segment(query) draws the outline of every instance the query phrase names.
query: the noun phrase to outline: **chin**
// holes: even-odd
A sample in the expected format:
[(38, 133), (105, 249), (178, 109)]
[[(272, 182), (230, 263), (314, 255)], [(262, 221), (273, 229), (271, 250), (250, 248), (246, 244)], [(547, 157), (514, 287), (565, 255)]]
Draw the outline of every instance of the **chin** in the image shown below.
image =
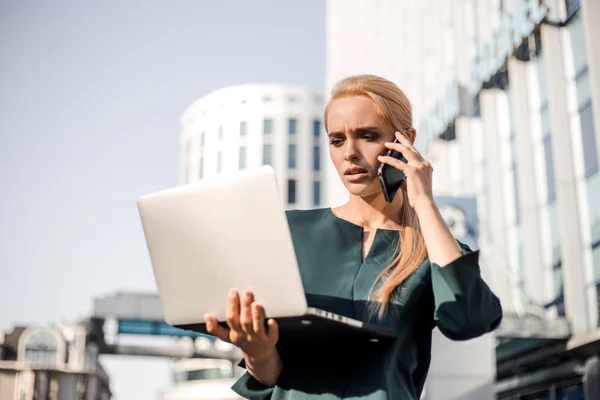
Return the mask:
[(360, 197), (370, 197), (380, 195), (382, 195), (382, 192), (377, 181), (377, 186), (373, 185), (373, 182), (365, 183), (356, 183), (344, 182), (344, 184), (349, 193), (352, 195)]

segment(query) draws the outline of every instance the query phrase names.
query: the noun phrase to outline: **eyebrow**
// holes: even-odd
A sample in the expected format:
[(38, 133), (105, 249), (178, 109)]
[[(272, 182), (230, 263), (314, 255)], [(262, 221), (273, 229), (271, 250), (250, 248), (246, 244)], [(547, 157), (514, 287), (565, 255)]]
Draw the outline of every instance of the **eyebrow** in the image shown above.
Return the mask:
[[(365, 127), (360, 127), (353, 130), (353, 132), (370, 132), (379, 133), (379, 127), (375, 126), (363, 126)], [(337, 132), (332, 132), (328, 133), (329, 137), (341, 135), (345, 135), (344, 134), (343, 132), (335, 131)]]

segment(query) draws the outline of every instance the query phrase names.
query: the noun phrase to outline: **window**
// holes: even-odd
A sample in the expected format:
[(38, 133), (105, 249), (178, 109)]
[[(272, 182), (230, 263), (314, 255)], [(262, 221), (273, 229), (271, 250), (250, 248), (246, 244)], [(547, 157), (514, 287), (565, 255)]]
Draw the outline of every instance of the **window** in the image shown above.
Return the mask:
[(596, 142), (594, 124), (592, 110), (592, 104), (590, 102), (585, 108), (581, 110), (580, 115), (582, 140), (585, 171), (585, 177), (588, 178), (598, 172), (598, 159), (596, 147)]
[(223, 126), (219, 126), (218, 131), (218, 138), (220, 142), (223, 138)]
[(517, 170), (516, 163), (513, 163), (512, 173), (513, 177), (514, 191), (514, 197), (515, 215), (516, 223), (519, 224), (520, 220), (519, 194), (519, 191), (517, 177)]
[(217, 156), (217, 173), (221, 173), (222, 171), (222, 151), (218, 151)]
[(544, 145), (545, 161), (546, 173), (547, 193), (548, 203), (554, 202), (556, 198), (555, 181), (554, 173), (551, 138), (549, 135), (544, 138)]
[(568, 17), (574, 14), (580, 7), (580, 0), (565, 0), (565, 5), (567, 13), (567, 17)]
[(555, 201), (549, 205), (548, 210), (550, 230), (550, 234), (552, 254), (552, 261), (553, 265), (561, 264), (561, 244), (560, 229), (558, 213), (558, 206), (556, 201)]
[(272, 147), (274, 147), (270, 144), (267, 144), (263, 145), (263, 160), (262, 164), (265, 165), (273, 165), (272, 152)]
[(188, 381), (201, 380), (221, 379), (233, 377), (233, 369), (212, 368), (210, 369), (205, 369), (193, 371), (188, 371)]
[(204, 157), (200, 157), (199, 168), (199, 179), (202, 179), (203, 177), (203, 173)]
[(247, 123), (246, 121), (242, 121), (241, 123), (240, 121), (240, 137), (245, 137), (247, 134)]
[(175, 374), (174, 378), (176, 383), (198, 380), (203, 380), (222, 379), (229, 378), (233, 377), (233, 372), (234, 372), (232, 368), (209, 368), (205, 369), (188, 371), (183, 371)]
[(263, 124), (263, 131), (264, 135), (269, 135), (273, 133), (273, 120), (271, 119), (264, 119)]
[(540, 110), (542, 135), (545, 137), (549, 135), (550, 133), (550, 120), (548, 103), (545, 103)]
[(313, 149), (313, 170), (317, 172), (320, 171), (320, 147), (318, 146), (314, 146)]
[(577, 382), (579, 383), (570, 384), (566, 386), (558, 388), (556, 394), (555, 399), (566, 400), (585, 400), (586, 396), (583, 386), (583, 382)]
[(58, 348), (58, 342), (56, 338), (52, 333), (45, 331), (41, 331), (35, 333), (29, 337), (25, 345), (25, 360), (26, 362), (38, 367), (56, 367), (59, 361)]
[(296, 134), (297, 126), (297, 120), (294, 118), (290, 118), (288, 121), (288, 132), (290, 135), (294, 135)]
[(319, 138), (320, 137), (321, 129), (321, 122), (318, 120), (314, 120), (313, 123), (313, 135), (315, 138)]
[(594, 274), (594, 280), (598, 283), (600, 283), (600, 242), (598, 242), (592, 249), (593, 268)]
[(319, 206), (320, 204), (320, 182), (318, 181), (314, 181), (313, 184), (313, 205), (315, 206)]
[(294, 180), (288, 180), (288, 193), (287, 200), (288, 204), (295, 204), (296, 202), (296, 181)]
[(289, 144), (288, 147), (288, 166), (291, 170), (292, 169), (296, 168), (296, 145), (294, 144)]
[(246, 158), (247, 152), (247, 147), (240, 147), (239, 152), (239, 169), (245, 169), (246, 167), (247, 162)]
[[(596, 174), (586, 179), (588, 199), (588, 203), (591, 229), (592, 242), (600, 241), (600, 173), (596, 173)], [(599, 272), (600, 270), (600, 264), (599, 267)], [(600, 280), (600, 275), (598, 277)]]

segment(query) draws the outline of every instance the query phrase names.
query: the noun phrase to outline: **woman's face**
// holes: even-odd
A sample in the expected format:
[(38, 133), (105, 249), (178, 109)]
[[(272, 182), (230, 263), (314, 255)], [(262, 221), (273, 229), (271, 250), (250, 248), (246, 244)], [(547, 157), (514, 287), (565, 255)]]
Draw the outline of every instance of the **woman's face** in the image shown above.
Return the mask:
[(357, 196), (364, 197), (382, 193), (377, 175), (377, 171), (380, 164), (377, 157), (386, 153), (387, 149), (383, 143), (394, 140), (394, 129), (378, 113), (372, 100), (365, 96), (350, 96), (332, 100), (329, 106), (327, 120), (330, 156), (343, 183), (350, 193)]

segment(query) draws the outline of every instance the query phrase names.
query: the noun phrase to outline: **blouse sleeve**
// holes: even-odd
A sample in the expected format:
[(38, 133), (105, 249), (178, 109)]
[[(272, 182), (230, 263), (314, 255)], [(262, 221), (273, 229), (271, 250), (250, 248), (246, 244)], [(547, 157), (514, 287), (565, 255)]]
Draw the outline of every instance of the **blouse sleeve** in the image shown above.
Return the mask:
[(499, 299), (491, 290), (481, 277), (479, 263), (479, 251), (474, 252), (466, 245), (459, 242), (463, 251), (463, 255), (443, 268), (436, 264), (431, 263), (431, 276), (435, 304), (434, 319), (436, 325), (444, 335), (453, 340), (467, 340), (480, 336), (493, 330), (499, 325), (502, 318), (502, 309)]
[[(233, 385), (231, 388), (237, 394), (246, 399), (253, 400), (266, 400), (270, 399), (274, 388), (263, 384), (246, 371)], [(238, 365), (239, 366), (245, 369), (245, 363), (243, 359)]]

